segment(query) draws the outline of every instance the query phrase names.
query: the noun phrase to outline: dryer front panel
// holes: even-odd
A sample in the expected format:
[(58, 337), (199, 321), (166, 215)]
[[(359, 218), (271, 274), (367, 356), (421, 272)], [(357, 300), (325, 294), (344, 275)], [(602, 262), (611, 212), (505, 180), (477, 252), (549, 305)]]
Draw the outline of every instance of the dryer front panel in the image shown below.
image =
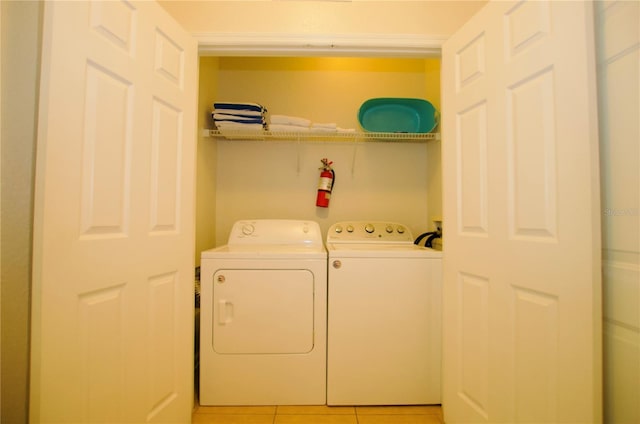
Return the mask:
[(212, 321), (212, 339), (214, 351), (220, 354), (297, 354), (308, 353), (313, 349), (314, 337), (314, 276), (309, 270), (291, 269), (218, 269), (213, 276)]

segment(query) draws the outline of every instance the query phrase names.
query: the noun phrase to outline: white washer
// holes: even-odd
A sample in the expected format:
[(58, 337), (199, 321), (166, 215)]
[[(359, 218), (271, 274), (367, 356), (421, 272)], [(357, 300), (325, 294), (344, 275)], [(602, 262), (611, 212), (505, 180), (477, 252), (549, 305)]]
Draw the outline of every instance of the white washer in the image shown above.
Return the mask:
[(326, 314), (327, 254), (322, 242), (322, 235), (317, 222), (284, 220), (236, 221), (231, 231), (227, 245), (201, 253), (201, 322), (199, 398), (201, 405), (263, 405), (326, 404)]
[(441, 264), (442, 252), (415, 245), (412, 234), (407, 227), (395, 222), (338, 222), (329, 229), (326, 240), (328, 253), (328, 324), (327, 401), (328, 405), (378, 405), (441, 404)]

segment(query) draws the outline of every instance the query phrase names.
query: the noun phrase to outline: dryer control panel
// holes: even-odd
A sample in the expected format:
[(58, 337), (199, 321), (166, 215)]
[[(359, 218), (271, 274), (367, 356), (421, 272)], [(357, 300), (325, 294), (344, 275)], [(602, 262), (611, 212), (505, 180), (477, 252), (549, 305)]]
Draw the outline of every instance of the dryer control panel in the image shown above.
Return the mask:
[(322, 237), (320, 228), (318, 223), (313, 221), (285, 220), (271, 219), (264, 219), (260, 220), (244, 220), (235, 222), (230, 232), (228, 243), (231, 246), (262, 245), (284, 245), (307, 246), (322, 246)]
[(392, 243), (413, 243), (413, 237), (411, 232), (405, 225), (393, 222), (379, 221), (347, 221), (335, 223), (331, 226), (327, 234), (326, 243), (358, 243), (369, 242)]

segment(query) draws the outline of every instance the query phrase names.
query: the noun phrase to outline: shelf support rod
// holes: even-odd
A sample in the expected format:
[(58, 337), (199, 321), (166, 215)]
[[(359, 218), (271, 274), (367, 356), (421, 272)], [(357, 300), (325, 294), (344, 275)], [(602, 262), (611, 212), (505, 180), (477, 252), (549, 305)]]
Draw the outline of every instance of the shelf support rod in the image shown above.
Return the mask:
[(300, 175), (301, 167), (301, 155), (300, 151), (301, 147), (301, 141), (300, 137), (297, 138), (296, 149), (296, 156), (297, 154), (296, 163), (296, 174), (299, 178)]
[(354, 144), (353, 151), (351, 167), (351, 175), (353, 179), (355, 176), (355, 169), (357, 152), (359, 147), (359, 144)]

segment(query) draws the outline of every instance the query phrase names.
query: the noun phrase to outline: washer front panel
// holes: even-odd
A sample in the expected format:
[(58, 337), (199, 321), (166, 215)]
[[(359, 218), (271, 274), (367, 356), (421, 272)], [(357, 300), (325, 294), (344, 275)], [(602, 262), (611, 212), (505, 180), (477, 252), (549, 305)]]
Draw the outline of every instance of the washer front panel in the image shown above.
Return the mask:
[(329, 265), (328, 316), (327, 402), (331, 405), (359, 405), (440, 404), (441, 326), (441, 259), (381, 258), (353, 258), (336, 255), (332, 259), (339, 261), (339, 266)]

